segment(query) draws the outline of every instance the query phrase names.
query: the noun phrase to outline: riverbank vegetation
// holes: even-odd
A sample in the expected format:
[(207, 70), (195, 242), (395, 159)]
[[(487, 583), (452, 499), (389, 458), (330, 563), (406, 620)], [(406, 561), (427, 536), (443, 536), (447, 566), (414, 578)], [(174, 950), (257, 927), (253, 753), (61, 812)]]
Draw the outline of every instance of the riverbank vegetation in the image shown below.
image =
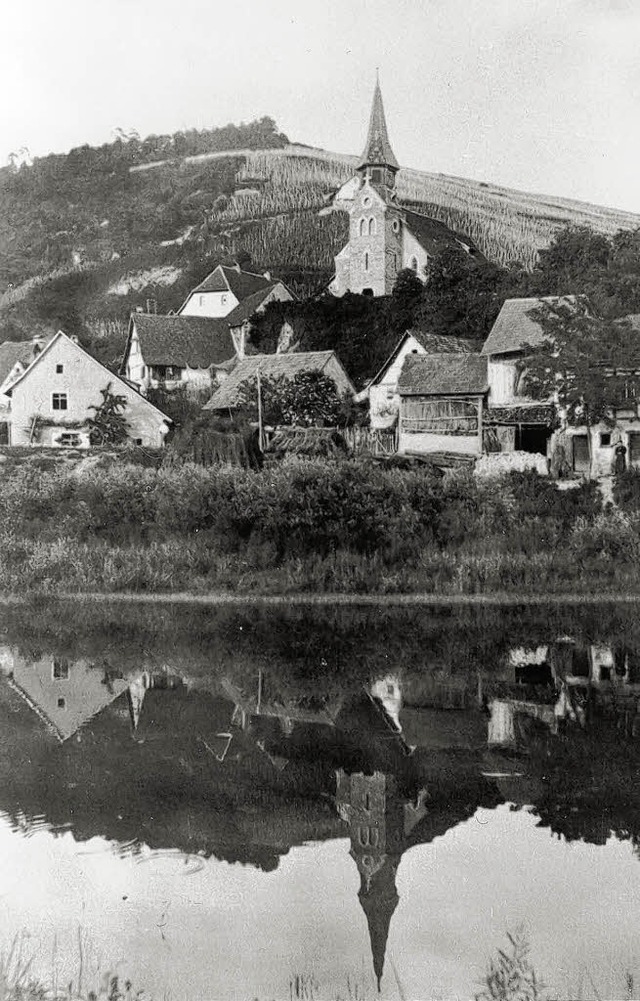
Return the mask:
[[(431, 592), (451, 595), (499, 592), (527, 594), (640, 590), (640, 510), (605, 508), (596, 483), (582, 483), (567, 491), (534, 473), (512, 473), (499, 481), (481, 482), (467, 472), (449, 471), (443, 478), (426, 468), (405, 469), (361, 459), (311, 460), (292, 458), (258, 471), (226, 466), (159, 468), (107, 463), (68, 468), (13, 467), (0, 483), (0, 585), (4, 591), (207, 592), (222, 590), (246, 593), (348, 592), (369, 593)], [(615, 489), (620, 494), (632, 477), (629, 473)]]

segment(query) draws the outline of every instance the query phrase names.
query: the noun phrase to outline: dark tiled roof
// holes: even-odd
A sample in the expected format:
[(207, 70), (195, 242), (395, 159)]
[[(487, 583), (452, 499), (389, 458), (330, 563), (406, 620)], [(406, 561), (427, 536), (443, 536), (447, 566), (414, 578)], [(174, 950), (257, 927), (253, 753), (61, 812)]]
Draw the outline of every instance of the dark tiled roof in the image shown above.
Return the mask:
[(372, 384), (378, 383), (398, 355), (408, 337), (412, 336), (420, 343), (427, 353), (431, 354), (444, 353), (473, 353), (478, 351), (476, 343), (460, 338), (444, 335), (438, 335), (419, 328), (409, 328), (401, 338), (391, 354), (382, 367), (373, 378)]
[(272, 281), (268, 285), (249, 296), (238, 304), (230, 314), (225, 318), (227, 323), (231, 327), (240, 326), (248, 319), (252, 317), (263, 304), (265, 300), (279, 282)]
[(178, 315), (168, 316), (134, 313), (131, 318), (138, 334), (143, 358), (146, 365), (170, 365), (195, 368), (207, 368), (225, 361), (235, 352), (226, 318), (204, 318)]
[(429, 354), (442, 353), (478, 353), (479, 350), (477, 342), (453, 336), (435, 334), (431, 332), (417, 328), (410, 328), (404, 336), (412, 335), (422, 345)]
[(510, 299), (505, 302), (482, 349), (482, 355), (501, 354), (520, 351), (527, 344), (535, 347), (543, 343), (546, 339), (541, 325), (529, 315), (532, 311), (545, 306), (563, 306), (576, 311), (580, 302), (586, 304), (584, 297), (572, 295), (563, 297), (557, 296)]
[(486, 260), (471, 238), (463, 234), (456, 233), (443, 222), (410, 210), (402, 209), (406, 226), (430, 256), (434, 256), (447, 247), (454, 245), (466, 251), (475, 259), (482, 261)]
[(298, 373), (315, 372), (322, 373), (334, 355), (332, 351), (312, 352), (257, 355), (241, 359), (205, 406), (205, 410), (222, 410), (236, 406), (240, 396), (240, 388), (245, 382), (255, 381), (259, 368), (261, 377), (270, 378), (294, 378)]
[(18, 361), (24, 366), (28, 366), (33, 359), (33, 346), (30, 341), (22, 342), (18, 342), (6, 341), (0, 345), (0, 383), (1, 385), (8, 376)]
[(487, 369), (487, 359), (479, 354), (450, 354), (410, 355), (406, 358), (398, 382), (398, 391), (400, 395), (482, 395), (488, 390)]
[(225, 291), (230, 290), (240, 302), (256, 292), (274, 284), (273, 280), (267, 278), (263, 275), (238, 270), (234, 267), (218, 265), (203, 281), (200, 285), (193, 289), (192, 293)]
[(397, 170), (400, 166), (394, 154), (389, 140), (380, 85), (377, 79), (375, 88), (366, 143), (358, 168), (358, 170), (368, 165), (387, 165)]

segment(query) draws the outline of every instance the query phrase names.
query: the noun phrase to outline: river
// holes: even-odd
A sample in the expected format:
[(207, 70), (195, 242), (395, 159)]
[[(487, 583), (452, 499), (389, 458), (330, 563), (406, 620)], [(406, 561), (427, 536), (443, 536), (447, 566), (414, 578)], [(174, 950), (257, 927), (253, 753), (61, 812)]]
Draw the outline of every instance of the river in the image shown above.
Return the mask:
[(608, 605), (584, 608), (263, 607), (259, 605), (218, 608), (39, 602), (0, 609), (0, 946), (31, 960), (29, 973), (54, 990), (70, 984), (84, 994), (112, 974), (155, 999), (462, 999), (481, 993), (489, 962), (500, 948), (511, 953), (508, 934), (530, 947), (527, 959), (554, 998), (638, 997), (640, 970), (637, 924), (640, 913), (640, 629), (633, 609)]

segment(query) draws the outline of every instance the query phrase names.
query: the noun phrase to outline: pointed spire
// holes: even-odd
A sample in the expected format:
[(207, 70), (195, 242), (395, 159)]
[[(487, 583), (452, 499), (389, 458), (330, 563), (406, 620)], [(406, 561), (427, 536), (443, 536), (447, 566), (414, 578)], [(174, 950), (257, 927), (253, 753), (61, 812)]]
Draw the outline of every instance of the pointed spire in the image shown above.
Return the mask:
[(367, 919), (375, 977), (377, 982), (378, 993), (380, 993), (385, 960), (386, 948), (391, 919), (399, 901), (395, 880), (399, 856), (392, 858), (387, 858), (381, 869), (368, 877), (361, 873), (361, 888), (358, 896)]
[(380, 85), (378, 69), (376, 72), (376, 81), (368, 132), (365, 148), (358, 166), (359, 170), (371, 165), (386, 166), (395, 171), (399, 170), (399, 165), (391, 147), (388, 134)]

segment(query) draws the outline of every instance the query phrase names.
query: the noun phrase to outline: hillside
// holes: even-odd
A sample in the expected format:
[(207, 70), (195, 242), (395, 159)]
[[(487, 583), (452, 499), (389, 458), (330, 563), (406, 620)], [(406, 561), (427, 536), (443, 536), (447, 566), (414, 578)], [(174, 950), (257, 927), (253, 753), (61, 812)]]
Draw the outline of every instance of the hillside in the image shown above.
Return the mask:
[[(232, 258), (243, 250), (251, 255), (255, 269), (273, 269), (302, 293), (319, 287), (331, 274), (334, 255), (347, 239), (346, 216), (326, 211), (326, 195), (352, 175), (355, 158), (289, 143), (269, 118), (257, 123), (199, 134), (189, 143), (176, 137), (151, 137), (154, 141), (117, 142), (94, 150), (86, 146), (65, 156), (45, 157), (16, 171), (0, 169), (0, 289), (0, 332), (3, 336), (24, 337), (38, 325), (62, 325), (71, 332), (122, 321), (132, 307), (152, 297), (161, 312), (178, 306), (189, 288), (220, 258)], [(566, 223), (587, 224), (604, 233), (640, 226), (640, 216), (579, 202), (518, 192), (481, 182), (402, 169), (397, 182), (401, 201), (471, 236), (490, 259), (502, 265), (516, 260), (531, 268), (538, 249), (547, 245), (556, 230)]]

